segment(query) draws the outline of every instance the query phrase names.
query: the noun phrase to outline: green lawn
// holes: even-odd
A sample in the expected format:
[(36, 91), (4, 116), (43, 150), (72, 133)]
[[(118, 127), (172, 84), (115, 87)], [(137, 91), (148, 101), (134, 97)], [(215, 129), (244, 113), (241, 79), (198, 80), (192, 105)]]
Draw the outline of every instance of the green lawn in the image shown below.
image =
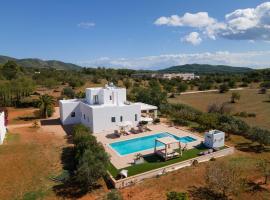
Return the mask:
[[(183, 154), (181, 157), (166, 161), (164, 161), (159, 157), (153, 154), (144, 157), (145, 162), (141, 164), (129, 166), (130, 167), (122, 168), (128, 170), (128, 176), (131, 176), (139, 174), (144, 172), (163, 167), (169, 165), (179, 162), (187, 160), (193, 158), (197, 157), (199, 153), (206, 150), (207, 148), (203, 146), (199, 146), (199, 147), (188, 150), (183, 152)], [(108, 170), (114, 178), (115, 178), (122, 169), (117, 170), (111, 163), (108, 169)]]

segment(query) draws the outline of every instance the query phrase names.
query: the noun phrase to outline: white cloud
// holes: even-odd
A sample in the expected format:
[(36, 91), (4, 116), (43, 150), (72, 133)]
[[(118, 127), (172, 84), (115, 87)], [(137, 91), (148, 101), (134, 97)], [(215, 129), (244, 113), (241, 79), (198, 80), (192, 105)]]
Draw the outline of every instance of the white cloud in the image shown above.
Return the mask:
[(162, 17), (158, 18), (155, 22), (156, 25), (162, 25), (183, 27), (183, 26), (195, 28), (196, 30), (201, 32), (207, 36), (212, 39), (216, 39), (217, 37), (221, 37), (234, 40), (255, 40), (270, 41), (270, 2), (266, 2), (261, 4), (254, 8), (238, 9), (232, 12), (225, 15), (224, 21), (218, 21), (217, 19), (210, 17), (207, 12), (200, 12), (192, 14), (188, 13), (184, 14), (183, 16), (173, 15), (169, 17)]
[(168, 67), (176, 65), (190, 64), (194, 63), (205, 64), (226, 65), (258, 68), (263, 67), (268, 67), (270, 62), (270, 51), (259, 51), (243, 52), (237, 53), (225, 51), (220, 51), (216, 52), (208, 52), (202, 53), (184, 54), (169, 54), (153, 56), (149, 56), (136, 58), (114, 58), (104, 57), (97, 59), (86, 61), (77, 62), (78, 64), (91, 67), (92, 66), (96, 67), (99, 66), (119, 68), (142, 69), (159, 69)]
[(77, 25), (79, 28), (83, 28), (87, 29), (95, 26), (96, 24), (93, 22), (81, 22)]
[(189, 43), (191, 43), (193, 45), (199, 45), (201, 43), (202, 39), (201, 40), (200, 36), (198, 32), (192, 32), (181, 39), (183, 40), (182, 41)]
[(215, 23), (216, 20), (213, 18), (209, 17), (207, 12), (200, 12), (193, 14), (189, 13), (185, 13), (182, 17), (177, 15), (173, 15), (169, 17), (164, 17), (164, 16), (157, 19), (154, 23), (157, 25), (179, 26), (186, 26), (199, 28), (208, 26), (214, 23)]

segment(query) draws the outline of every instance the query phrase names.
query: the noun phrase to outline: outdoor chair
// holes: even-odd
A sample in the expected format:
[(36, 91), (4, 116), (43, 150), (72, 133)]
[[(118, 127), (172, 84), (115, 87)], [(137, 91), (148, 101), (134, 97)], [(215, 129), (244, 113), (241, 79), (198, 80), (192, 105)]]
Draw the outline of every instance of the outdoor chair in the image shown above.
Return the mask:
[(122, 136), (121, 135), (118, 130), (114, 130), (114, 134), (118, 137)]

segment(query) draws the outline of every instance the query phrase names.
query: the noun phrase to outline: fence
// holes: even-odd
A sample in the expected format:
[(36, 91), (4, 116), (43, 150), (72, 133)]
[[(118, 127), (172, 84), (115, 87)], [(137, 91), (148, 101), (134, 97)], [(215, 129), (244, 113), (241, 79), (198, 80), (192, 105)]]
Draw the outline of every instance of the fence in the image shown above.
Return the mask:
[(156, 177), (167, 173), (176, 170), (189, 166), (191, 166), (196, 159), (199, 163), (208, 161), (212, 158), (216, 158), (221, 157), (232, 154), (234, 152), (234, 148), (233, 147), (229, 147), (222, 150), (217, 151), (209, 154), (196, 157), (188, 160), (173, 164), (160, 168), (152, 170), (136, 175), (125, 178), (119, 180), (115, 180), (110, 174), (110, 178), (113, 185), (117, 189), (126, 187), (142, 181), (145, 179), (150, 178)]

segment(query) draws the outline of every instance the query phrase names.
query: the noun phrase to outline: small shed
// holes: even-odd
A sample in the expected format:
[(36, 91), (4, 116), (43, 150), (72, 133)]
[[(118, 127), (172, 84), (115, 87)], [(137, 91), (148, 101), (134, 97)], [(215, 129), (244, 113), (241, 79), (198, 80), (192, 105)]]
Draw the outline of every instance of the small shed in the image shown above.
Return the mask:
[[(165, 160), (168, 160), (179, 156), (180, 155), (182, 156), (181, 144), (180, 141), (176, 140), (175, 138), (171, 137), (167, 136), (169, 137), (158, 138), (155, 140), (155, 144), (154, 153), (161, 157)], [(158, 143), (162, 143), (164, 147), (160, 148), (161, 147), (157, 146)], [(180, 154), (177, 151), (176, 153), (177, 148), (179, 150)]]
[(225, 140), (225, 133), (221, 131), (217, 130), (210, 130), (210, 131), (205, 133), (204, 138), (204, 145), (210, 148), (219, 148), (224, 146)]

